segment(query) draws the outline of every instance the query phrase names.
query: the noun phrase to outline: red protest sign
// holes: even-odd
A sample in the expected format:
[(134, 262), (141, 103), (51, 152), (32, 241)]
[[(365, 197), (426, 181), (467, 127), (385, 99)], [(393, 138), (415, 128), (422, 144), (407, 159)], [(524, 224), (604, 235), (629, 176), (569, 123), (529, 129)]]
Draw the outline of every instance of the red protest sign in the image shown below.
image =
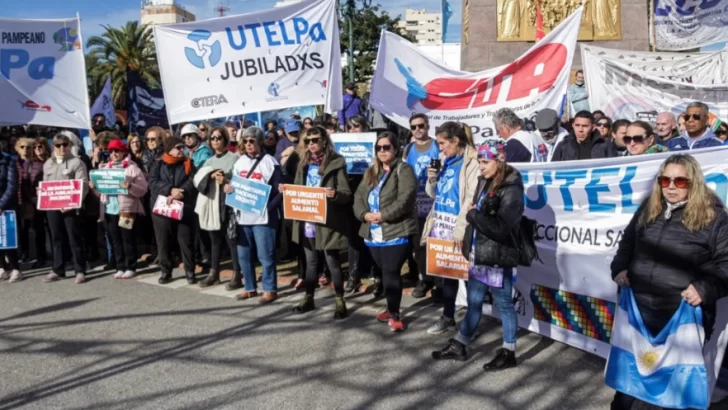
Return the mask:
[(82, 203), (83, 181), (78, 179), (72, 180), (42, 181), (39, 184), (38, 201), (37, 206), (38, 210), (45, 210), (76, 209), (80, 208)]

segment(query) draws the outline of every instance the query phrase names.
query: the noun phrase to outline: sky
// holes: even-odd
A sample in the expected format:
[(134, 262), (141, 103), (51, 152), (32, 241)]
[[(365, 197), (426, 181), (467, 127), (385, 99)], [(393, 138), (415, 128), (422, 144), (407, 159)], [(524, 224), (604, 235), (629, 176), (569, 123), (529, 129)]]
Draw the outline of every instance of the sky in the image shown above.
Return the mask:
[[(12, 18), (28, 18), (45, 19), (74, 17), (76, 12), (80, 14), (82, 21), (82, 35), (85, 40), (94, 35), (100, 35), (103, 31), (102, 25), (110, 25), (117, 28), (128, 21), (140, 19), (141, 0), (32, 0), (23, 1), (3, 2), (3, 17)], [(426, 9), (431, 12), (440, 12), (440, 0), (372, 0), (373, 5), (378, 3), (393, 16), (400, 15), (404, 18), (405, 8)], [(212, 18), (216, 16), (214, 9), (221, 0), (176, 0), (179, 4), (192, 13), (196, 15), (197, 20)], [(223, 0), (231, 9), (230, 14), (242, 14), (270, 8), (275, 4), (277, 0)], [(448, 42), (459, 42), (461, 29), (462, 5), (462, 0), (450, 0), (454, 13), (448, 26)]]

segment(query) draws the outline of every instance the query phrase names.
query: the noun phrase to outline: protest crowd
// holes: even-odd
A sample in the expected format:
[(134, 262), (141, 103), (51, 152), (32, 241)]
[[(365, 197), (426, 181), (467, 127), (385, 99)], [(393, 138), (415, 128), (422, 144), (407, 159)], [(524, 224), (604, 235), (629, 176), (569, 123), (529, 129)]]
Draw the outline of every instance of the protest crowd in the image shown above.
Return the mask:
[[(426, 329), (429, 335), (452, 334), (446, 345), (433, 346), (432, 360), (467, 361), (486, 303), (497, 309), (502, 326), (502, 342), (482, 369), (492, 373), (517, 366), (518, 299), (514, 297), (519, 269), (541, 261), (538, 250), (546, 222), (529, 218), (528, 166), (586, 161), (590, 169), (617, 162), (620, 158), (656, 155), (661, 165), (617, 240), (608, 274), (619, 291), (605, 382), (616, 390), (611, 409), (630, 409), (637, 401), (660, 402), (640, 385), (648, 372), (674, 378), (664, 394), (684, 397), (672, 390), (685, 386), (707, 386), (704, 367), (680, 367), (684, 358), (702, 357), (703, 344), (717, 334), (718, 300), (728, 295), (728, 213), (696, 155), (727, 145), (728, 125), (700, 101), (686, 101), (684, 113), (658, 112), (654, 122), (608, 116), (598, 107), (590, 107), (583, 71), (577, 70), (566, 97), (572, 111), (558, 106), (540, 109), (527, 116), (504, 106), (492, 110), (493, 136), (483, 139), (466, 120), (434, 123), (426, 110), (413, 111), (405, 128), (378, 111), (369, 94), (360, 97), (355, 82), (344, 86), (342, 110), (303, 117), (298, 113), (267, 122), (201, 120), (179, 122), (170, 127), (112, 124), (104, 114), (93, 111), (86, 144), (78, 129), (29, 124), (0, 127), (0, 209), (5, 227), (15, 224), (17, 245), (1, 248), (0, 279), (14, 284), (24, 280), (24, 270), (43, 271), (43, 282), (53, 283), (67, 278), (82, 286), (88, 272), (101, 265), (118, 281), (135, 278), (141, 258), (159, 269), (159, 284), (173, 283), (175, 270), (181, 266), (186, 282), (204, 288), (219, 286), (238, 293), (235, 299), (270, 304), (279, 299), (277, 266), (283, 261), (298, 265), (290, 286), (304, 295), (292, 313), (303, 315), (316, 309), (317, 288), (332, 287), (335, 297), (334, 321), (348, 318), (346, 296), (364, 292), (363, 281), (370, 280), (372, 297), (386, 299), (386, 307), (375, 318), (397, 333), (408, 329), (401, 307), (404, 287), (411, 285), (414, 299), (429, 298), (442, 305), (440, 317)], [(371, 157), (353, 164), (342, 142), (359, 138), (371, 138)], [(449, 254), (436, 266), (464, 264), (463, 278), (434, 273), (429, 259), (437, 247)], [(645, 352), (676, 352), (670, 369), (651, 353), (635, 358), (626, 347), (647, 334)], [(708, 395), (707, 387), (674, 406), (688, 409)], [(456, 322), (458, 292), (466, 294), (466, 314)], [(229, 281), (221, 273), (228, 260), (233, 271)], [(688, 325), (699, 326), (700, 333), (681, 330)]]

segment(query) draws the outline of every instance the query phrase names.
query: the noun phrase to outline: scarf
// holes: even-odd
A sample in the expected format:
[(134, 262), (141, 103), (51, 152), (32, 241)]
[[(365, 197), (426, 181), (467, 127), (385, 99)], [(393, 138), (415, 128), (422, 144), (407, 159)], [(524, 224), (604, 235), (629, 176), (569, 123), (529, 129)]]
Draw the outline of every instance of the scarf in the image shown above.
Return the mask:
[(185, 175), (190, 175), (192, 170), (192, 164), (190, 159), (184, 156), (179, 158), (170, 156), (167, 152), (162, 155), (162, 160), (168, 165), (172, 166), (177, 164), (180, 162), (184, 161)]
[(672, 215), (672, 212), (676, 210), (685, 206), (687, 202), (688, 201), (682, 201), (674, 204), (667, 202), (666, 203), (666, 209), (664, 215), (664, 216), (666, 220), (670, 220)]
[(114, 162), (110, 160), (106, 165), (105, 168), (127, 168), (131, 159), (131, 158), (128, 154), (122, 161), (118, 162)]
[(323, 160), (325, 154), (323, 152), (317, 155), (313, 154), (311, 155), (309, 163), (314, 165), (318, 165), (320, 166)]

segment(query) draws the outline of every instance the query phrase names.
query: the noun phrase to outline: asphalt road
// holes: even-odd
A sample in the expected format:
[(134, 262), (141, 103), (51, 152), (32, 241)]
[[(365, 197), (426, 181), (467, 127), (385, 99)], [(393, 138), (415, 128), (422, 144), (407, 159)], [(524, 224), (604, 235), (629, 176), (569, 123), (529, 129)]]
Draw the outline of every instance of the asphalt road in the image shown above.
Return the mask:
[(430, 351), (443, 347), (452, 335), (430, 336), (424, 331), (439, 316), (439, 307), (406, 296), (403, 304), (407, 332), (396, 334), (374, 319), (383, 303), (366, 294), (348, 298), (350, 318), (333, 322), (333, 296), (330, 290), (317, 291), (317, 310), (300, 317), (289, 312), (302, 295), (283, 288), (278, 302), (260, 307), (256, 301), (236, 302), (222, 286), (203, 291), (181, 279), (163, 287), (156, 284), (156, 276), (149, 274), (135, 280), (119, 281), (106, 274), (89, 275), (90, 282), (77, 286), (70, 280), (45, 285), (39, 273), (18, 284), (0, 283), (0, 409), (430, 409), (608, 409), (613, 392), (603, 384), (604, 360), (523, 330), (518, 335), (518, 368), (486, 375), (481, 368), (501, 342), (500, 323), (490, 318), (481, 322), (482, 335), (473, 343), (468, 362), (433, 362)]

